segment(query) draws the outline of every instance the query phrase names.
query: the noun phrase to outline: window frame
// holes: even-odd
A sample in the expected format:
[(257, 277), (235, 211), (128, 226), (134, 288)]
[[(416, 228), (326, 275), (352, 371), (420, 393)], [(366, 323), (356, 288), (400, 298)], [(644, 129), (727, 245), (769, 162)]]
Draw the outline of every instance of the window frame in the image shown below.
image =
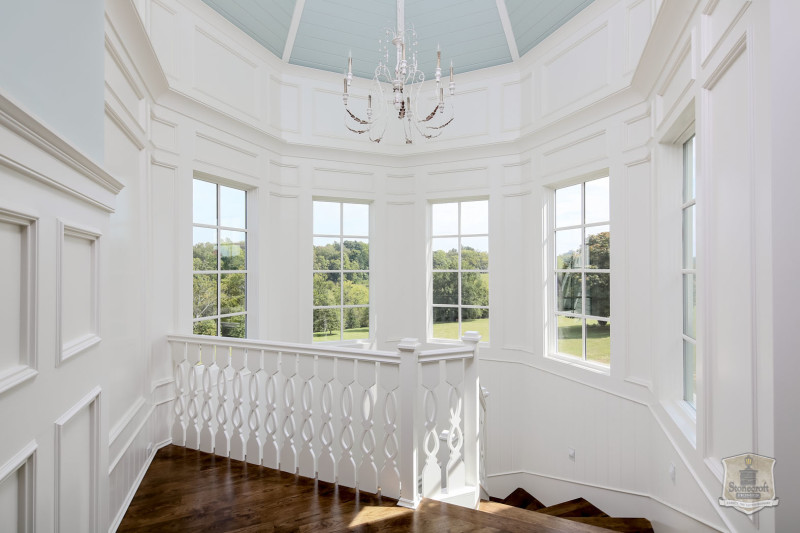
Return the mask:
[[(191, 179), (192, 193), (190, 205), (192, 245), (194, 247), (194, 228), (200, 228), (216, 230), (216, 254), (217, 268), (213, 270), (194, 270), (193, 264), (191, 269), (192, 281), (195, 275), (216, 275), (217, 293), (216, 314), (198, 318), (194, 317), (194, 293), (190, 294), (192, 299), (190, 329), (194, 335), (194, 323), (216, 319), (217, 325), (216, 337), (221, 337), (222, 319), (237, 316), (244, 316), (245, 335), (243, 339), (252, 338), (254, 321), (253, 313), (249, 308), (249, 303), (255, 296), (254, 283), (251, 275), (253, 262), (253, 242), (250, 227), (254, 218), (252, 213), (255, 202), (255, 191), (247, 185), (196, 173)], [(220, 231), (230, 231), (241, 232), (245, 234), (245, 270), (222, 270), (222, 255), (220, 251)], [(221, 186), (245, 192), (245, 199), (244, 228), (239, 228), (221, 225)], [(216, 218), (217, 224), (196, 223), (194, 219), (194, 181), (199, 181), (215, 185), (216, 207)], [(232, 313), (221, 313), (222, 307), (222, 278), (223, 274), (245, 274), (245, 290), (244, 311)], [(239, 338), (237, 337), (223, 337), (227, 338)]]
[[(613, 228), (611, 208), (612, 200), (612, 183), (610, 169), (604, 169), (550, 185), (544, 204), (549, 207), (547, 211), (547, 226), (545, 235), (546, 249), (545, 279), (547, 284), (546, 299), (544, 307), (547, 318), (545, 322), (545, 357), (551, 359), (601, 374), (611, 375), (613, 352), (613, 336), (609, 330), (609, 364), (605, 364), (587, 359), (586, 348), (586, 321), (608, 319), (610, 324), (613, 319), (610, 312), (608, 317), (600, 317), (584, 313), (578, 314), (557, 310), (557, 275), (562, 272), (581, 273), (581, 298), (585, 301), (586, 287), (586, 272), (608, 274), (610, 283), (613, 277), (610, 256), (608, 269), (587, 269), (582, 261), (580, 269), (556, 269), (556, 232), (580, 228), (585, 241), (585, 228), (608, 226), (610, 235)], [(607, 221), (585, 223), (586, 200), (585, 189), (586, 183), (605, 178), (609, 179), (609, 216)], [(556, 191), (576, 185), (581, 185), (581, 224), (557, 227), (556, 222)], [(567, 316), (581, 319), (583, 344), (581, 357), (558, 351), (558, 316)], [(609, 302), (612, 309), (612, 293), (609, 287)], [(609, 256), (611, 253), (611, 244), (609, 244)]]
[[(372, 272), (373, 258), (372, 236), (374, 227), (373, 220), (374, 215), (373, 202), (369, 200), (333, 198), (329, 197), (313, 197), (311, 212), (311, 232), (312, 250), (311, 273), (312, 278), (311, 323), (310, 343), (315, 344), (357, 344), (362, 343), (371, 344), (375, 341), (373, 300), (373, 276)], [(323, 274), (332, 273), (340, 274), (339, 288), (339, 305), (325, 306), (314, 305), (313, 276), (319, 273)], [(314, 265), (313, 241), (317, 238), (328, 238), (339, 239), (339, 254), (340, 268), (336, 270), (315, 270)], [(314, 311), (318, 309), (339, 309), (339, 316), (340, 326), (339, 330), (340, 338), (336, 340), (318, 341), (314, 340)], [(314, 232), (314, 206), (315, 202), (335, 203), (339, 205), (339, 234), (318, 234)], [(369, 262), (370, 268), (366, 270), (344, 270), (344, 240), (349, 239), (366, 239), (369, 246)], [(369, 298), (367, 304), (344, 304), (344, 280), (346, 274), (356, 274), (359, 273), (367, 273), (369, 281)], [(344, 339), (344, 309), (367, 308), (369, 316), (368, 337), (359, 339)], [(366, 205), (368, 209), (368, 228), (367, 235), (353, 235), (344, 233), (344, 204)]]
[[(461, 337), (466, 333), (462, 329), (463, 320), (462, 315), (462, 309), (486, 309), (489, 313), (489, 340), (482, 338), (480, 343), (489, 346), (491, 338), (491, 257), (487, 269), (473, 270), (463, 270), (462, 265), (462, 238), (486, 237), (487, 241), (487, 248), (491, 249), (490, 197), (483, 196), (454, 199), (443, 199), (431, 200), (428, 204), (428, 215), (427, 234), (430, 253), (427, 258), (427, 270), (429, 277), (427, 296), (429, 314), (427, 322), (427, 337), (430, 341), (440, 343), (452, 343), (461, 342)], [(489, 281), (489, 303), (485, 306), (462, 304), (462, 273), (486, 274)], [(487, 209), (487, 226), (486, 233), (462, 233), (461, 214), (461, 207), (463, 203), (478, 202), (486, 201)], [(448, 238), (457, 239), (458, 245), (458, 269), (433, 269), (433, 240), (437, 238)], [(433, 278), (435, 273), (457, 273), (457, 304), (434, 304), (433, 299)], [(458, 226), (457, 234), (433, 234), (433, 205), (457, 204), (458, 208), (457, 220)], [(459, 335), (457, 339), (434, 337), (434, 314), (433, 309), (438, 308), (453, 308), (457, 309)]]
[[(697, 383), (696, 379), (697, 365), (697, 349), (698, 345), (697, 332), (697, 262), (697, 258), (695, 254), (693, 268), (687, 268), (686, 261), (686, 248), (685, 215), (688, 210), (693, 209), (692, 244), (696, 252), (698, 242), (697, 227), (697, 204), (696, 135), (692, 129), (680, 142), (682, 153), (681, 230), (681, 281), (682, 291), (681, 302), (682, 328), (681, 335), (682, 353), (681, 376), (681, 401), (687, 408), (696, 414), (697, 406)], [(688, 276), (694, 276), (694, 297), (695, 308), (694, 315), (695, 325), (694, 338), (687, 334), (686, 327), (687, 320), (686, 293), (686, 280)], [(690, 401), (687, 397), (687, 359), (686, 350), (687, 344), (694, 346), (694, 402)], [(688, 162), (687, 153), (687, 146), (691, 141), (692, 173), (692, 184), (694, 193), (688, 200), (686, 191)]]

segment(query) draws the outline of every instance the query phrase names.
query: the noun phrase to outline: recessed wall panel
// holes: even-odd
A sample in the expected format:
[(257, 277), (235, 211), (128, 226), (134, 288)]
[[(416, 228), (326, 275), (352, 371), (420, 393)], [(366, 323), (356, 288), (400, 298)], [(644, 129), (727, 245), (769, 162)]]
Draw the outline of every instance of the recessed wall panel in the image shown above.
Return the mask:
[(209, 163), (224, 169), (230, 169), (254, 177), (258, 177), (258, 154), (248, 149), (222, 140), (203, 133), (198, 133), (196, 139), (196, 159), (203, 162)]
[(547, 61), (543, 68), (543, 113), (547, 114), (558, 110), (588, 95), (606, 85), (609, 78), (609, 36), (608, 27), (603, 25), (555, 57)]
[(62, 273), (64, 283), (62, 289), (63, 298), (62, 331), (63, 342), (68, 343), (93, 332), (93, 293), (92, 280), (93, 242), (77, 237), (66, 235), (63, 242)]
[(747, 102), (751, 100), (747, 56), (742, 47), (738, 55), (731, 54), (729, 62), (718, 69), (705, 95), (708, 106), (708, 130), (710, 137), (703, 145), (707, 151), (707, 173), (703, 175), (711, 187), (705, 196), (698, 193), (698, 209), (708, 212), (708, 263), (702, 271), (715, 272), (704, 281), (708, 284), (709, 304), (708, 315), (710, 324), (702, 330), (710, 332), (707, 377), (713, 396), (709, 398), (710, 456), (722, 458), (753, 449), (754, 411), (753, 367), (754, 361), (754, 319), (753, 268), (757, 261), (749, 236), (754, 233), (753, 224), (749, 139), (752, 130)]
[(328, 189), (355, 192), (368, 192), (374, 190), (374, 174), (367, 172), (361, 172), (333, 169), (315, 168), (313, 171), (313, 184), (315, 188)]
[(176, 16), (174, 11), (156, 0), (151, 0), (150, 5), (150, 38), (159, 60), (166, 74), (173, 77), (177, 77), (178, 73), (176, 68), (175, 43), (180, 42), (178, 38), (179, 32), (177, 25)]
[(0, 318), (0, 376), (6, 370), (20, 364), (20, 353), (23, 348), (22, 330), (24, 289), (23, 278), (23, 269), (26, 263), (23, 246), (24, 228), (17, 224), (0, 220), (0, 249), (3, 257), (0, 263)]
[(608, 155), (606, 131), (598, 131), (552, 148), (544, 152), (542, 156), (542, 167), (544, 174), (550, 174), (604, 158)]
[(252, 62), (227, 47), (211, 36), (200, 29), (195, 30), (195, 57), (194, 68), (195, 72), (194, 87), (203, 93), (229, 106), (256, 118), (256, 65)]
[(437, 192), (465, 190), (485, 187), (488, 186), (489, 175), (488, 169), (484, 167), (480, 167), (429, 172), (426, 180), (428, 192)]
[(650, 33), (652, 17), (652, 4), (651, 0), (636, 0), (627, 6), (626, 21), (626, 72), (629, 72), (636, 68), (641, 55)]
[(19, 529), (19, 514), (18, 510), (20, 498), (19, 488), (20, 482), (20, 472), (17, 470), (12, 473), (4, 480), (0, 480), (0, 531), (16, 533)]

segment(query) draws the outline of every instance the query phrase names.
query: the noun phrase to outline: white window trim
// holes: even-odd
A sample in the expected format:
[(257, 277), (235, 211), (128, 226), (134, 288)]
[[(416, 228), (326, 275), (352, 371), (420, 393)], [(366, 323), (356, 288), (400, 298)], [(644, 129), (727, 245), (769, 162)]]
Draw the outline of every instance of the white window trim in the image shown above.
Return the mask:
[[(546, 254), (544, 268), (546, 285), (544, 311), (546, 319), (544, 326), (545, 347), (544, 358), (600, 374), (610, 376), (613, 356), (613, 334), (610, 339), (611, 352), (610, 361), (608, 365), (566, 354), (557, 351), (557, 322), (556, 317), (560, 315), (555, 308), (556, 289), (555, 248), (555, 234), (556, 230), (555, 213), (555, 190), (607, 177), (610, 181), (610, 169), (605, 169), (596, 172), (556, 183), (549, 184), (545, 189), (544, 199), (547, 210), (546, 225), (544, 234)], [(608, 222), (566, 226), (558, 230), (608, 225), (610, 233), (612, 228), (612, 217), (610, 211)], [(585, 194), (582, 194), (582, 210), (585, 210)], [(592, 315), (581, 315), (581, 318), (591, 319)], [(606, 268), (597, 272), (606, 273)], [(609, 189), (609, 202), (611, 202), (611, 193)], [(611, 269), (607, 269), (607, 273), (611, 276)]]
[[(343, 266), (343, 243), (345, 239), (364, 239), (366, 236), (344, 234), (343, 204), (360, 204), (369, 206), (368, 219), (369, 229), (366, 238), (370, 244), (369, 249), (369, 259), (370, 269), (364, 270), (317, 270), (313, 269), (313, 251), (311, 268), (312, 280), (312, 294), (310, 343), (315, 344), (341, 346), (355, 346), (368, 347), (374, 344), (376, 337), (374, 329), (373, 281), (372, 266), (374, 262), (372, 239), (374, 216), (373, 202), (369, 200), (336, 198), (330, 197), (312, 197), (312, 247), (315, 237), (341, 239), (342, 245), (340, 252), (340, 266)], [(369, 299), (367, 305), (346, 305), (342, 304), (337, 306), (313, 306), (313, 275), (317, 273), (337, 273), (341, 274), (340, 285), (340, 302), (344, 302), (344, 275), (350, 273), (369, 273)], [(364, 339), (343, 339), (327, 341), (313, 341), (313, 311), (317, 309), (340, 309), (340, 334), (344, 336), (343, 310), (350, 308), (363, 308), (368, 306), (369, 312), (369, 336)], [(340, 211), (339, 227), (340, 234), (316, 234), (313, 230), (313, 202), (323, 202), (338, 203)]]
[[(460, 246), (462, 237), (486, 237), (490, 242), (490, 227), (486, 233), (462, 234), (461, 229), (461, 203), (480, 201), (487, 201), (487, 210), (490, 208), (490, 199), (486, 197), (471, 197), (459, 199), (450, 199), (431, 201), (428, 204), (427, 240), (430, 245), (427, 259), (428, 285), (427, 297), (429, 313), (427, 323), (427, 338), (429, 342), (434, 342), (438, 344), (462, 344), (461, 338), (466, 331), (461, 331), (462, 326), (461, 309), (467, 308), (478, 309), (488, 309), (489, 315), (490, 339), (491, 337), (491, 282), (490, 280), (489, 301), (489, 306), (461, 305), (461, 273), (486, 273), (491, 280), (491, 256), (489, 267), (485, 270), (461, 270), (461, 253)], [(434, 238), (456, 238), (459, 244), (458, 263), (458, 270), (433, 270), (433, 250), (432, 243)], [(458, 304), (433, 304), (433, 272), (454, 272), (459, 273), (457, 295), (458, 293)], [(458, 339), (452, 339), (433, 337), (433, 311), (435, 307), (446, 308), (458, 308), (458, 322), (460, 334)], [(458, 204), (458, 234), (451, 234), (433, 235), (432, 227), (433, 223), (433, 204), (447, 204), (454, 203)], [(488, 347), (491, 342), (481, 339), (479, 345)], [(490, 220), (489, 212), (487, 212), (487, 224)]]
[[(191, 179), (191, 187), (193, 191), (194, 181), (198, 180), (213, 184), (217, 187), (216, 196), (216, 212), (218, 225), (203, 224), (194, 222), (194, 195), (192, 191), (189, 208), (190, 218), (190, 238), (193, 243), (194, 227), (227, 231), (245, 232), (246, 248), (245, 269), (232, 271), (226, 270), (221, 270), (221, 258), (219, 250), (219, 233), (217, 233), (217, 270), (195, 271), (192, 264), (189, 271), (192, 278), (196, 274), (219, 274), (217, 285), (217, 310), (221, 312), (221, 274), (246, 274), (245, 297), (245, 312), (217, 314), (199, 318), (193, 317), (193, 304), (190, 305), (190, 317), (189, 328), (192, 333), (195, 322), (217, 319), (217, 338), (221, 332), (221, 319), (233, 316), (245, 316), (245, 338), (258, 338), (256, 312), (251, 309), (250, 301), (257, 301), (257, 282), (251, 273), (256, 271), (254, 267), (257, 257), (255, 240), (251, 227), (256, 219), (257, 205), (256, 195), (257, 190), (246, 184), (205, 174), (196, 173)], [(245, 192), (245, 228), (238, 228), (220, 225), (220, 186), (237, 189)], [(191, 292), (189, 297), (193, 299)]]

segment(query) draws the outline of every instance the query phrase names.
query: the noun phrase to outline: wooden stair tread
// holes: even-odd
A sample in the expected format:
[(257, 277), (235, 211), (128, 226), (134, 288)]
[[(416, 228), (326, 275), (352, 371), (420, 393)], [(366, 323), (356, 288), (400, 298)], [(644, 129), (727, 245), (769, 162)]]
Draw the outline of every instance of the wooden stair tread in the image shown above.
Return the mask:
[[(492, 501), (481, 501), (478, 508), (481, 513), (486, 516), (489, 524), (494, 524), (498, 527), (505, 529), (507, 521), (512, 521), (521, 524), (524, 531), (536, 532), (587, 533), (608, 533), (609, 530), (589, 524), (583, 524), (559, 517), (546, 515), (533, 511)], [(592, 529), (575, 529), (575, 525), (584, 528), (592, 527)], [(470, 509), (461, 508), (466, 511)]]
[(522, 488), (517, 488), (503, 500), (491, 500), (511, 506), (531, 510), (537, 510), (546, 507), (540, 501)]
[(565, 518), (576, 517), (607, 517), (610, 516), (583, 498), (578, 498), (564, 502), (551, 506), (538, 509), (537, 512), (544, 514)]
[(567, 519), (579, 523), (595, 526), (622, 533), (653, 533), (654, 531), (649, 520), (642, 518), (599, 517), (572, 517)]

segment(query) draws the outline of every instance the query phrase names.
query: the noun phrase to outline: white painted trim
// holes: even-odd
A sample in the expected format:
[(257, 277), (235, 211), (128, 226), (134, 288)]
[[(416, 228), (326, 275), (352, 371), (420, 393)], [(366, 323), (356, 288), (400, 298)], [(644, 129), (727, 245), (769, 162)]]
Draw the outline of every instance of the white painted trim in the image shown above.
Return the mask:
[(305, 3), (305, 0), (296, 0), (292, 17), (289, 28), (284, 50), (283, 52), (282, 59), (284, 62), (288, 63), (290, 59), (300, 22)]
[(0, 222), (18, 225), (23, 231), (21, 238), (22, 250), (20, 258), (21, 279), (20, 284), (20, 341), (19, 365), (10, 368), (0, 373), (0, 394), (7, 390), (33, 378), (38, 374), (38, 297), (39, 257), (38, 216), (0, 207)]
[(124, 431), (126, 427), (136, 416), (145, 404), (145, 401), (143, 397), (139, 397), (131, 406), (111, 430), (109, 434), (109, 447), (113, 446), (115, 442)]
[[(99, 278), (100, 272), (98, 242), (102, 234), (97, 230), (90, 228), (67, 224), (61, 219), (57, 219), (58, 233), (56, 248), (56, 367), (60, 366), (65, 361), (97, 344), (102, 340), (99, 334), (100, 329), (99, 298), (100, 287)], [(90, 333), (64, 343), (62, 328), (63, 316), (63, 289), (65, 280), (63, 278), (63, 251), (64, 239), (68, 236), (84, 239), (91, 243), (91, 293), (90, 298), (91, 302)]]
[(31, 168), (5, 155), (0, 154), (0, 164), (10, 169), (34, 180), (38, 181), (55, 189), (87, 203), (108, 213), (113, 213), (115, 208), (89, 196), (66, 185)]
[[(609, 491), (632, 496), (647, 498), (687, 517), (714, 530), (721, 531), (718, 527), (692, 513), (683, 510), (674, 505), (667, 502), (659, 497), (643, 492), (619, 488), (598, 484), (574, 480), (559, 476), (556, 476), (524, 470), (510, 471), (492, 474), (488, 474), (486, 478), (496, 478), (515, 475), (526, 475), (553, 480), (566, 483), (580, 485), (602, 490)], [(729, 527), (731, 525), (726, 523)]]
[(504, 0), (496, 0), (496, 4), (501, 22), (508, 45), (510, 54), (512, 58), (512, 62), (516, 63), (520, 58), (518, 47), (516, 42), (507, 8)]
[(153, 405), (148, 409), (147, 413), (138, 424), (135, 430), (128, 439), (118, 454), (109, 462), (108, 475), (110, 476), (129, 449), (132, 444), (140, 434), (145, 425), (149, 422), (151, 417), (155, 411), (155, 406)]
[[(18, 501), (18, 528), (19, 533), (32, 533), (36, 531), (35, 525), (36, 511), (36, 457), (38, 445), (36, 441), (32, 440), (0, 467), (0, 484), (17, 471), (23, 468), (23, 475), (18, 492), (18, 498), (23, 497), (23, 501)], [(22, 521), (21, 527), (19, 527), (19, 521)]]
[(172, 443), (171, 438), (154, 446), (153, 450), (146, 460), (142, 468), (138, 474), (119, 510), (109, 526), (109, 533), (115, 533), (119, 527), (132, 501), (158, 450)]
[(83, 409), (88, 407), (90, 419), (90, 456), (91, 460), (90, 469), (90, 517), (88, 533), (99, 533), (100, 519), (100, 500), (99, 495), (100, 477), (100, 403), (101, 387), (97, 386), (55, 421), (55, 463), (54, 474), (55, 478), (54, 487), (54, 533), (60, 533), (60, 500), (61, 474), (63, 438), (63, 430), (67, 423)]
[(43, 151), (59, 160), (100, 186), (116, 195), (121, 191), (124, 185), (81, 152), (55, 133), (46, 125), (36, 119), (8, 96), (0, 92), (0, 125), (13, 132)]

